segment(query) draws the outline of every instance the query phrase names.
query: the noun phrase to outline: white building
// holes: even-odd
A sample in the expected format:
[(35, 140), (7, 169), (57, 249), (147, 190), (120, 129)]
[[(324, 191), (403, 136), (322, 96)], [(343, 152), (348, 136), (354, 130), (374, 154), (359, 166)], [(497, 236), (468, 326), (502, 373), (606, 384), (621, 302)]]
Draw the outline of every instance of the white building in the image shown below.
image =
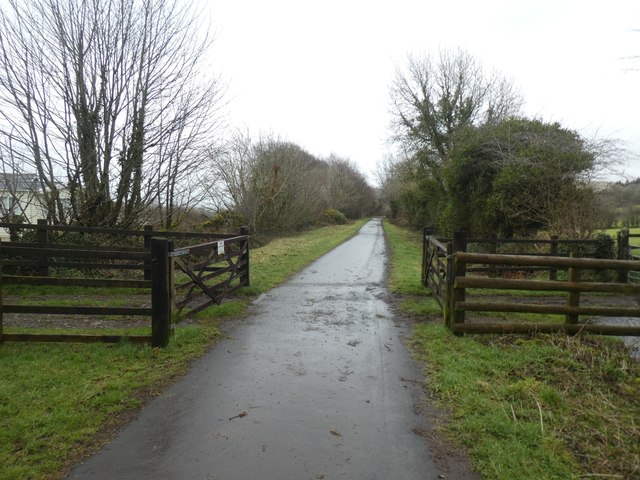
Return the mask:
[[(38, 219), (47, 217), (47, 213), (40, 186), (36, 174), (24, 173), (5, 173), (0, 175), (0, 213), (1, 221), (9, 221), (14, 216), (21, 216), (26, 223), (37, 223)], [(0, 239), (4, 241), (9, 239), (9, 232), (5, 229), (0, 229)]]

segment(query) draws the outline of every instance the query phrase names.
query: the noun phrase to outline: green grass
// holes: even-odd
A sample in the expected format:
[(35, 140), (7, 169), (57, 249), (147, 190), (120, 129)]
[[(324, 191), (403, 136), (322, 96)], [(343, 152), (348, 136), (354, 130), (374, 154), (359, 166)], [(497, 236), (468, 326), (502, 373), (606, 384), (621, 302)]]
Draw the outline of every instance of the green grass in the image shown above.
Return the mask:
[[(589, 336), (540, 335), (532, 336), (469, 335), (462, 337), (453, 336), (443, 325), (441, 315), (432, 314), (427, 317), (433, 321), (415, 326), (411, 346), (416, 357), (423, 363), (428, 381), (428, 388), (448, 415), (448, 421), (441, 427), (442, 433), (466, 448), (476, 468), (486, 478), (499, 479), (638, 478), (640, 474), (640, 364), (630, 358), (622, 343), (614, 339)], [(391, 281), (402, 274), (403, 265), (420, 260), (421, 250), (419, 238), (385, 223), (393, 251)], [(416, 294), (415, 285), (405, 289), (396, 281), (396, 292), (414, 300)], [(408, 273), (415, 279), (414, 271)]]
[(390, 273), (389, 282), (389, 289), (395, 293), (402, 293), (408, 295), (419, 295), (423, 296), (428, 294), (428, 290), (421, 283), (421, 260), (422, 256), (421, 243), (421, 233), (405, 230), (385, 222), (385, 232), (393, 258), (393, 267)]
[(440, 307), (436, 300), (432, 297), (428, 289), (421, 284), (421, 234), (396, 227), (390, 223), (385, 222), (385, 233), (392, 256), (393, 266), (389, 275), (389, 290), (394, 293), (402, 293), (405, 297), (400, 304), (403, 310), (414, 315), (428, 315), (438, 317), (442, 316)]
[[(616, 228), (612, 229), (608, 229), (603, 232), (611, 236), (615, 240), (618, 234), (621, 230), (621, 228)], [(629, 244), (633, 246), (640, 246), (640, 237), (634, 237), (629, 239)], [(630, 234), (640, 234), (640, 226), (635, 228), (628, 228)]]
[(70, 344), (33, 344), (5, 343), (0, 348), (0, 478), (7, 480), (50, 478), (63, 469), (71, 452), (77, 453), (87, 448), (87, 442), (107, 423), (116, 421), (112, 414), (140, 407), (142, 399), (137, 393), (143, 387), (158, 390), (178, 374), (185, 371), (189, 359), (201, 355), (216, 337), (217, 330), (205, 327), (189, 327), (178, 331), (167, 349), (158, 349), (136, 347), (128, 344), (112, 345)]
[[(83, 454), (99, 446), (100, 438), (108, 438), (108, 433), (123, 417), (124, 412), (139, 408), (148, 396), (158, 393), (178, 375), (186, 371), (190, 360), (203, 354), (215, 341), (219, 333), (215, 323), (220, 318), (241, 315), (252, 296), (269, 290), (329, 250), (350, 237), (363, 225), (362, 221), (353, 224), (316, 229), (294, 237), (277, 240), (261, 248), (251, 251), (251, 287), (244, 289), (242, 298), (208, 309), (200, 314), (198, 324), (178, 327), (167, 349), (155, 349), (130, 345), (5, 343), (0, 344), (0, 478), (4, 480), (60, 478), (69, 464), (81, 458)], [(145, 334), (149, 329), (100, 331), (111, 334)], [(11, 293), (29, 295), (35, 292), (22, 288)], [(5, 328), (5, 331), (34, 331), (29, 329)], [(60, 333), (62, 330), (37, 330), (44, 333)], [(36, 296), (47, 292), (35, 289)], [(91, 333), (89, 329), (73, 333)], [(114, 303), (119, 301), (116, 294)]]

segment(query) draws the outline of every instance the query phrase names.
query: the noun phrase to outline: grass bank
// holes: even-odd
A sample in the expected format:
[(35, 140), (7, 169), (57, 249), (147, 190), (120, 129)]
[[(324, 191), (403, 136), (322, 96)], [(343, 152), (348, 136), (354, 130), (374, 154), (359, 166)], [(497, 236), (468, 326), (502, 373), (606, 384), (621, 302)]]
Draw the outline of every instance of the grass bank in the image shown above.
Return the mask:
[[(615, 240), (618, 234), (623, 228), (615, 228), (613, 229), (608, 229), (603, 232), (609, 235)], [(630, 239), (629, 244), (635, 246), (640, 246), (640, 238), (635, 238), (635, 237)], [(630, 234), (640, 234), (640, 228), (629, 228), (628, 230)]]
[(433, 309), (427, 292), (418, 290), (413, 283), (420, 280), (420, 236), (385, 223), (393, 256), (390, 288), (407, 299), (403, 306), (411, 313), (419, 313), (425, 321), (417, 325), (413, 334), (412, 348), (416, 358), (423, 362), (429, 387), (442, 407), (450, 414), (448, 423), (442, 427), (443, 433), (466, 448), (479, 472), (487, 479), (640, 478), (640, 364), (630, 358), (622, 343), (613, 339), (590, 336), (569, 337), (560, 335), (498, 336), (494, 335), (455, 337), (444, 328), (440, 312)]
[(251, 287), (245, 289), (241, 298), (210, 309), (202, 313), (197, 324), (179, 328), (167, 349), (156, 349), (129, 345), (73, 344), (32, 344), (10, 343), (0, 344), (0, 478), (4, 480), (47, 479), (60, 478), (69, 465), (107, 440), (116, 427), (127, 418), (126, 413), (137, 410), (149, 397), (158, 393), (176, 377), (186, 371), (189, 361), (203, 354), (214, 342), (219, 333), (215, 323), (220, 318), (241, 314), (253, 296), (269, 290), (329, 250), (350, 237), (363, 225), (363, 221), (351, 225), (324, 227), (293, 237), (279, 239), (251, 252)]

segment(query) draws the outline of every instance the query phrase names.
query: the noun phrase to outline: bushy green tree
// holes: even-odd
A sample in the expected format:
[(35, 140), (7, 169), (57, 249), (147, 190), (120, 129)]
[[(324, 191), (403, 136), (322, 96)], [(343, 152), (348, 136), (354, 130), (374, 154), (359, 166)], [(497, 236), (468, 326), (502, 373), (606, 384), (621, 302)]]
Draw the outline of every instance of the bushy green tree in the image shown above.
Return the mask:
[(440, 219), (440, 227), (448, 231), (464, 228), (477, 235), (497, 234), (501, 236), (528, 235), (540, 229), (575, 236), (585, 236), (597, 226), (597, 202), (589, 179), (597, 165), (597, 153), (590, 144), (576, 132), (562, 127), (558, 124), (522, 118), (515, 118), (480, 127), (470, 127), (460, 134), (446, 170), (447, 189), (449, 193), (446, 212)]
[(464, 50), (441, 50), (437, 54), (419, 57), (411, 56), (403, 68), (398, 68), (391, 89), (391, 98), (395, 139), (401, 142), (406, 150), (413, 154), (429, 169), (432, 176), (437, 177), (441, 167), (446, 164), (450, 152), (455, 146), (459, 132), (467, 127), (491, 124), (518, 113), (522, 102), (520, 95), (508, 80), (495, 72), (487, 72), (476, 58)]
[(414, 226), (437, 226), (443, 233), (464, 228), (477, 235), (525, 235), (544, 229), (550, 232), (582, 237), (588, 235), (601, 223), (599, 202), (590, 181), (593, 174), (610, 160), (604, 155), (618, 152), (614, 141), (591, 142), (558, 124), (519, 117), (521, 97), (508, 80), (495, 73), (487, 73), (476, 59), (463, 50), (444, 50), (435, 55), (411, 57), (404, 67), (398, 69), (391, 88), (394, 135), (403, 153), (400, 159), (386, 166), (382, 190), (388, 212)]
[(447, 199), (449, 195), (446, 174), (452, 151), (456, 148), (460, 135), (469, 128), (491, 125), (518, 113), (522, 102), (520, 95), (509, 81), (498, 73), (485, 71), (477, 59), (464, 50), (441, 50), (438, 54), (419, 57), (410, 57), (406, 65), (398, 69), (391, 87), (394, 139), (401, 144), (404, 158), (400, 162), (401, 168), (395, 170), (395, 174), (400, 176), (403, 186), (397, 196), (397, 213), (403, 215), (411, 225), (435, 225), (440, 218), (444, 218), (451, 214)]

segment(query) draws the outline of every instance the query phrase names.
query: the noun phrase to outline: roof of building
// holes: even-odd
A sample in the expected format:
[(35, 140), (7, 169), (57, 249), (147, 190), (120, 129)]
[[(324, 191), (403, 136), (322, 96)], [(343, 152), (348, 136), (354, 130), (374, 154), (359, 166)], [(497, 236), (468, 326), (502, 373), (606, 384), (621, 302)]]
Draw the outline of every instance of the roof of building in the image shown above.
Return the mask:
[(38, 178), (36, 174), (32, 173), (0, 173), (0, 191), (32, 191), (38, 188)]

